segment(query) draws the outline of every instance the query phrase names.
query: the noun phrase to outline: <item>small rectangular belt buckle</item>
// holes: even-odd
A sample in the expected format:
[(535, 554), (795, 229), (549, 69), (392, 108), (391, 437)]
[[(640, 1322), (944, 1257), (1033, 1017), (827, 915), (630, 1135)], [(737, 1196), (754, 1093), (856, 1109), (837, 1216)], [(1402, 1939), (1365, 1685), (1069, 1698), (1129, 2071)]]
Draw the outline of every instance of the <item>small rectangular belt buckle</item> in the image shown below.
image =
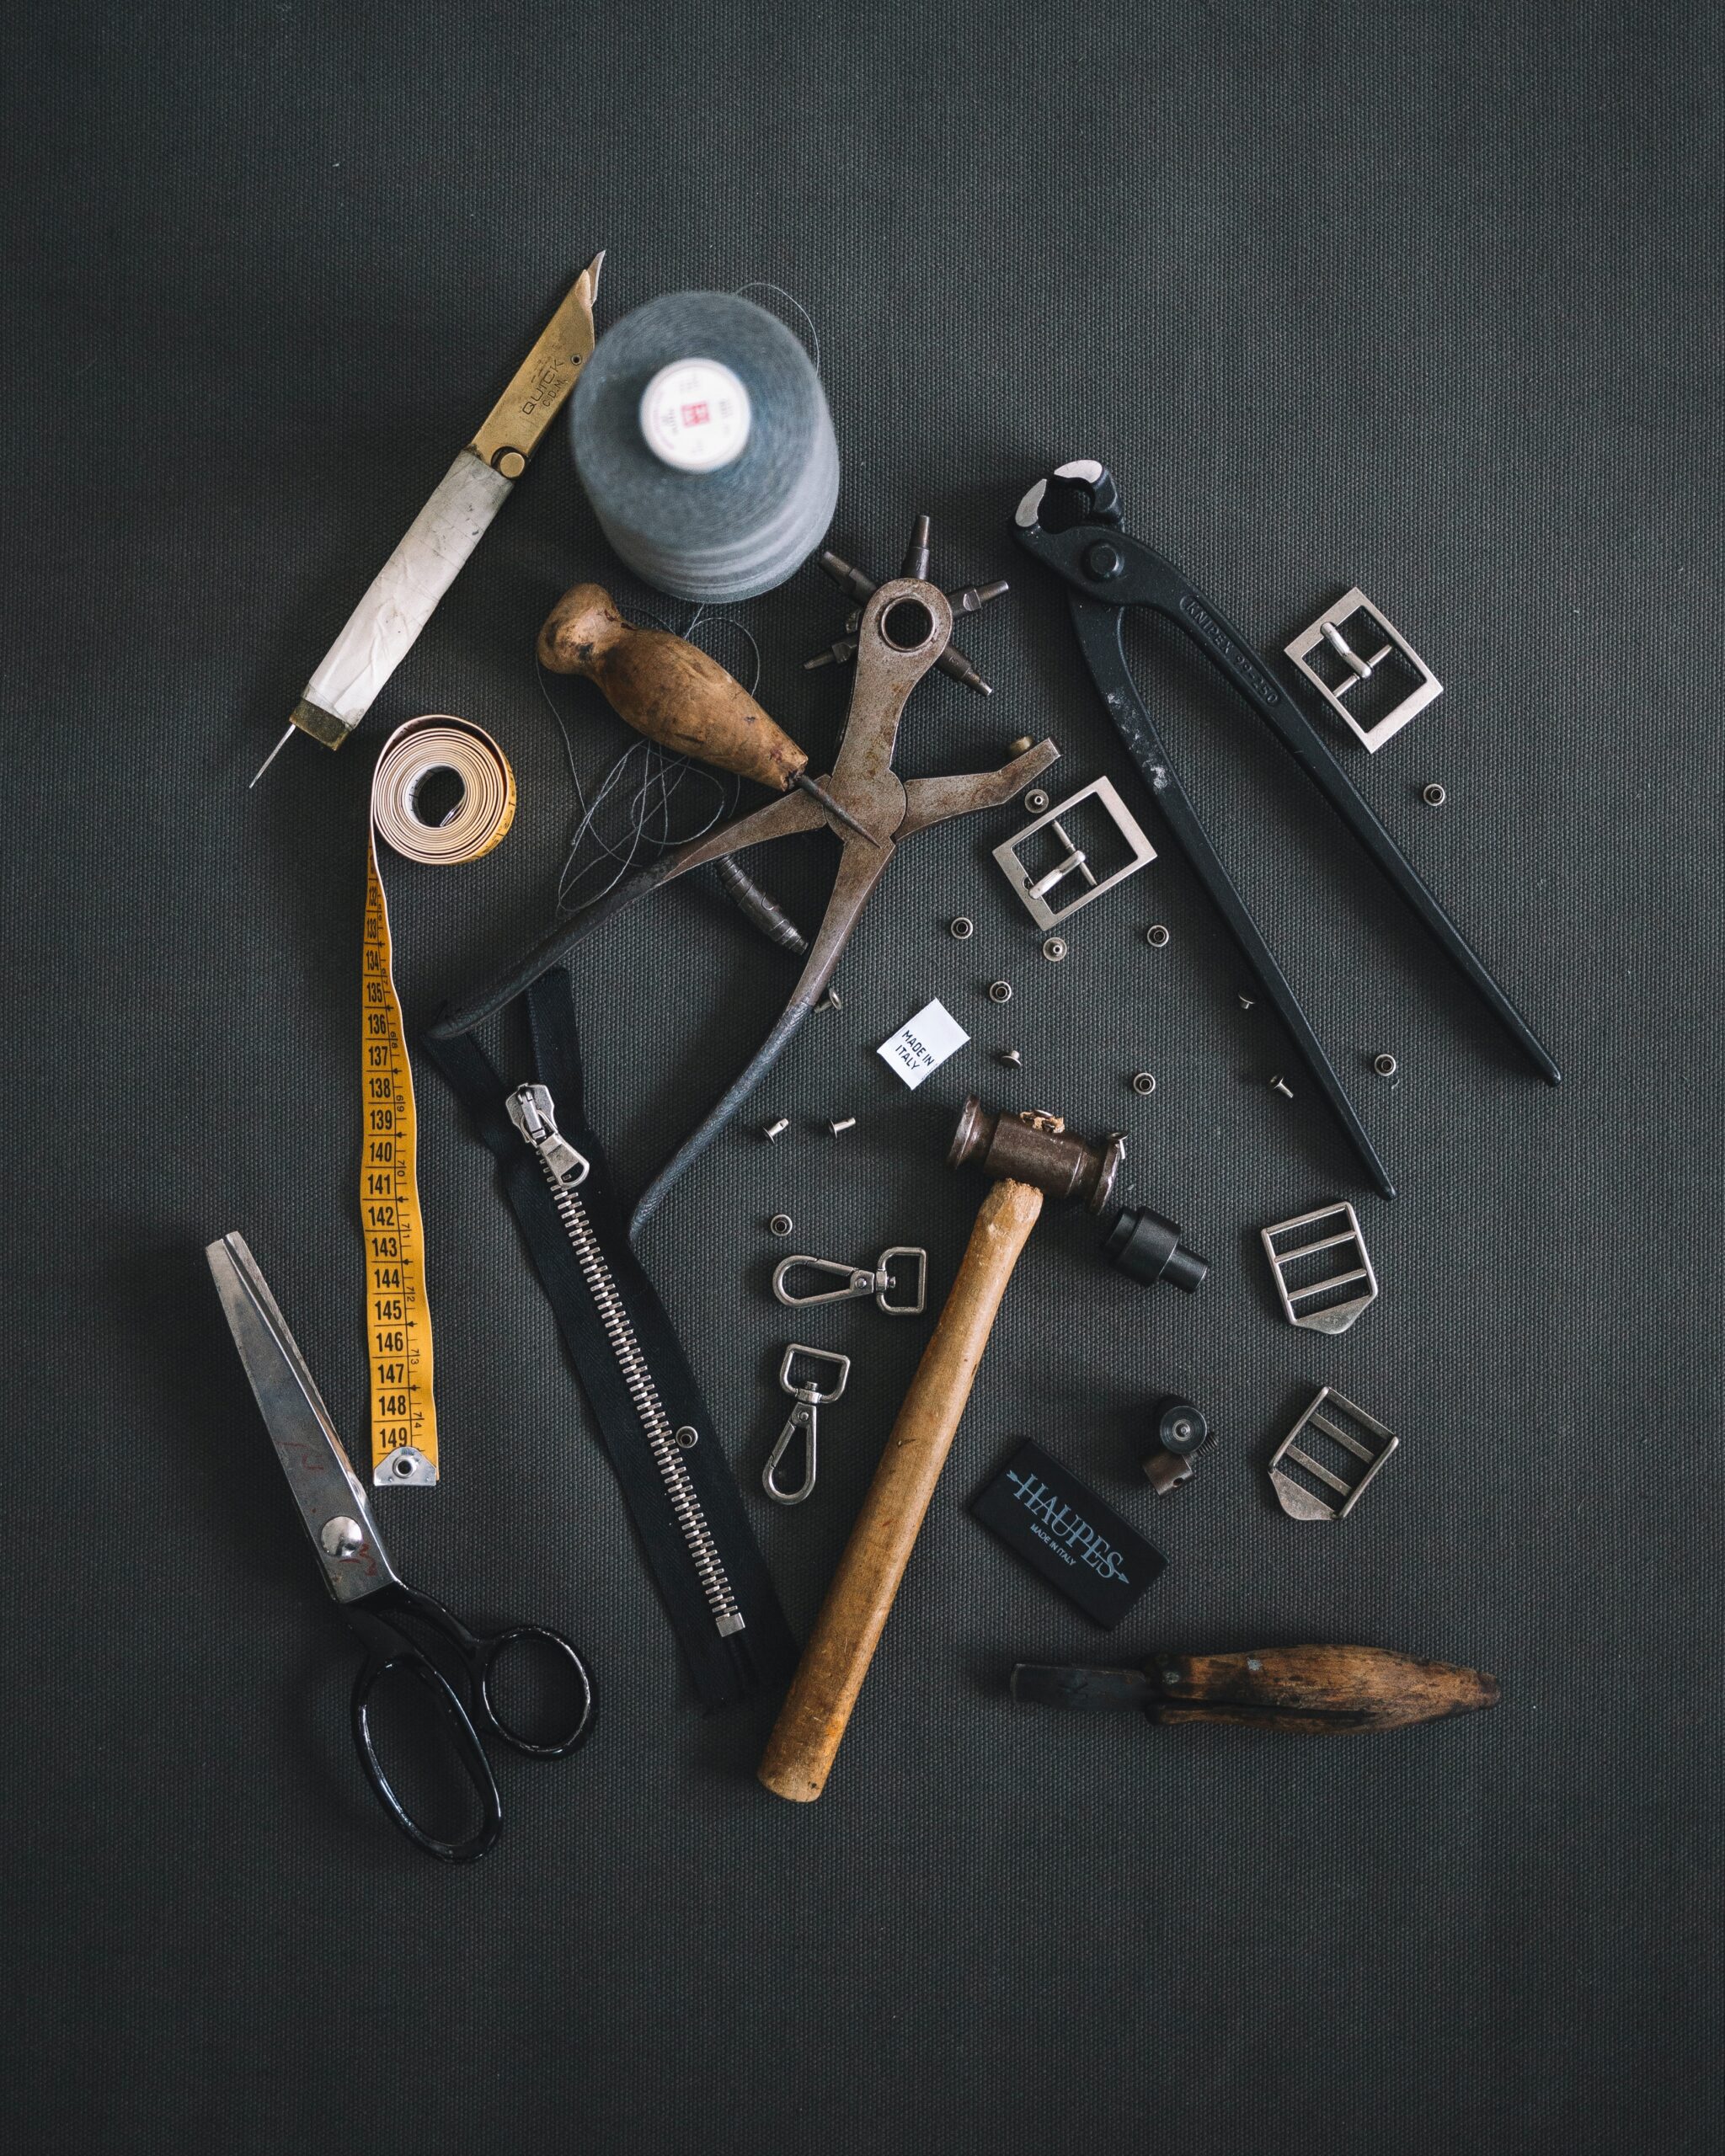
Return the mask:
[[(1269, 1479), (1283, 1511), (1297, 1520), (1335, 1522), (1348, 1516), (1398, 1444), (1397, 1437), (1379, 1421), (1328, 1385), (1322, 1387), (1279, 1447), (1269, 1463)], [(1289, 1470), (1296, 1465), (1332, 1495), (1327, 1496), (1298, 1479)], [(1330, 1442), (1329, 1460), (1319, 1460), (1314, 1450), (1317, 1433)]]
[[(1101, 777), (1049, 808), (994, 850), (992, 855), (1013, 890), (1039, 926), (1049, 930), (1156, 858), (1156, 849), (1126, 808), (1110, 780)], [(1101, 880), (1095, 876), (1082, 850), (1073, 843), (1059, 820), (1092, 798), (1106, 812), (1130, 849), (1131, 859)], [(1044, 829), (1050, 829), (1065, 851), (1065, 857), (1042, 876), (1033, 880), (1020, 859), (1017, 850)], [(1070, 904), (1057, 909), (1048, 903), (1047, 893), (1075, 873), (1087, 886)]]
[[(1443, 691), (1435, 675), (1383, 613), (1355, 585), (1285, 647), (1286, 654), (1370, 753), (1375, 753)], [(1418, 678), (1414, 688), (1370, 726), (1358, 723), (1345, 699), (1393, 652)], [(1346, 671), (1333, 687), (1310, 662), (1322, 647), (1328, 648)], [(1376, 632), (1368, 638), (1356, 627), (1351, 642), (1343, 625), (1356, 626), (1362, 616)], [(1372, 656), (1365, 656), (1355, 644), (1369, 641), (1380, 645)]]

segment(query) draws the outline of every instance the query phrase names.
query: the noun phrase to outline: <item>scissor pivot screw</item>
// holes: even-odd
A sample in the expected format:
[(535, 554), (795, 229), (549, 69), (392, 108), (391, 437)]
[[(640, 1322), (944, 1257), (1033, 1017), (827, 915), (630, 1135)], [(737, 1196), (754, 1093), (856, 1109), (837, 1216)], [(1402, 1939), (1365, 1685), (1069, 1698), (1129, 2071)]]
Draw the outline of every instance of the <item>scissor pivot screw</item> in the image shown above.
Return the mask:
[(1167, 926), (1158, 923), (1151, 925), (1145, 932), (1145, 941), (1150, 947), (1159, 949), (1166, 947), (1171, 940), (1171, 932)]
[(1135, 1093), (1146, 1097), (1156, 1092), (1157, 1081), (1154, 1075), (1146, 1071), (1140, 1071), (1135, 1074), (1130, 1082)]
[(366, 1547), (366, 1536), (359, 1523), (349, 1516), (338, 1516), (326, 1521), (320, 1531), (319, 1540), (323, 1551), (334, 1559), (351, 1560), (360, 1556)]
[(769, 1142), (774, 1142), (791, 1126), (788, 1117), (781, 1116), (762, 1128), (762, 1134)]
[(1124, 571), (1124, 559), (1119, 549), (1110, 543), (1104, 542), (1097, 543), (1088, 549), (1085, 556), (1085, 566), (1089, 576), (1098, 581), (1112, 580)]
[(1041, 788), (1032, 788), (1026, 792), (1023, 798), (1023, 806), (1033, 814), (1041, 814), (1049, 807), (1050, 797), (1045, 790)]
[(767, 1224), (769, 1233), (778, 1237), (788, 1236), (794, 1230), (794, 1220), (786, 1213), (777, 1213), (772, 1216)]
[(1447, 792), (1444, 785), (1437, 782), (1430, 782), (1421, 788), (1421, 798), (1427, 806), (1435, 808), (1442, 807), (1447, 800)]
[(1391, 1054), (1386, 1052), (1377, 1054), (1374, 1059), (1372, 1068), (1378, 1076), (1387, 1079), (1394, 1077), (1397, 1074), (1398, 1065), (1397, 1058)]
[(990, 985), (987, 992), (991, 1000), (1002, 1004), (1011, 1000), (1012, 990), (1010, 983), (1003, 979), (997, 979)]
[(1056, 936), (1050, 936), (1045, 939), (1042, 946), (1042, 953), (1045, 959), (1050, 962), (1060, 962), (1067, 954), (1068, 947), (1064, 939)]
[(1271, 1089), (1285, 1097), (1290, 1099), (1294, 1097), (1292, 1090), (1279, 1073), (1272, 1077), (1269, 1082)]
[(966, 940), (975, 933), (975, 923), (970, 918), (961, 915), (953, 918), (949, 924), (949, 933), (954, 940)]

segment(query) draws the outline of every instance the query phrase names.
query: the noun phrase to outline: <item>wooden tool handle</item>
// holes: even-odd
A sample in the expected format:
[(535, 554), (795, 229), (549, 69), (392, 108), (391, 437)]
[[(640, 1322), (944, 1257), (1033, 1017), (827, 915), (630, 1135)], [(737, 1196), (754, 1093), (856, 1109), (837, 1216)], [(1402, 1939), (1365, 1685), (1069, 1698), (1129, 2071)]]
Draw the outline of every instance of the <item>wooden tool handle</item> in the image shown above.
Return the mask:
[(1397, 1727), (1489, 1708), (1498, 1702), (1497, 1679), (1466, 1667), (1424, 1661), (1397, 1652), (1353, 1645), (1309, 1645), (1219, 1654), (1159, 1655), (1146, 1666), (1157, 1678), (1160, 1696), (1148, 1710), (1157, 1723), (1205, 1722), (1266, 1726), (1307, 1734)]
[(1030, 1185), (1006, 1179), (994, 1183), (980, 1208), (956, 1279), (895, 1422), (758, 1770), (764, 1786), (792, 1801), (813, 1801), (823, 1789), (964, 1412), (1000, 1304), (1021, 1251), (1042, 1209), (1043, 1194)]
[(664, 630), (634, 627), (624, 621), (612, 597), (600, 585), (583, 582), (566, 591), (542, 627), (537, 646), (540, 663), (553, 672), (580, 675), (595, 682), (617, 713), (636, 730), (664, 745), (782, 792), (807, 766), (807, 756), (729, 674), (700, 648)]

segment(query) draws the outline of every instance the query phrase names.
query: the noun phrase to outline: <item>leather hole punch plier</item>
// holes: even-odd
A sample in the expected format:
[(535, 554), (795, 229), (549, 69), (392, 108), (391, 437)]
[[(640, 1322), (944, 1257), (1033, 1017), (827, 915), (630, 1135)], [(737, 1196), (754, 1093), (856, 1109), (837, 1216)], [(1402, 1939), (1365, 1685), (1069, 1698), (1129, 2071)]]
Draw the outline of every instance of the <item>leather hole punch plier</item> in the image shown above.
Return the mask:
[(453, 1038), (494, 1013), (581, 941), (660, 886), (708, 863), (784, 836), (826, 829), (839, 841), (841, 853), (830, 896), (790, 1000), (748, 1065), (657, 1174), (637, 1203), (629, 1231), (633, 1239), (680, 1175), (697, 1159), (768, 1072), (826, 989), (863, 905), (905, 840), (957, 817), (1006, 805), (1060, 757), (1055, 743), (1045, 739), (995, 771), (902, 779), (893, 768), (900, 724), (911, 691), (949, 648), (954, 604), (929, 578), (929, 520), (918, 517), (900, 576), (873, 589), (862, 607), (857, 631), (856, 672), (846, 719), (832, 771), (821, 778), (814, 792), (793, 792), (667, 853), (539, 940), (507, 971), (430, 1027), (433, 1039)]
[(1122, 633), (1128, 608), (1144, 608), (1162, 615), (1186, 635), (1220, 675), (1274, 732), (1538, 1072), (1555, 1086), (1562, 1075), (1555, 1063), (1348, 777), (1318, 733), (1249, 644), (1170, 562), (1125, 531), (1117, 487), (1102, 464), (1087, 459), (1066, 463), (1028, 489), (1015, 511), (1016, 536), (1027, 552), (1065, 581), (1078, 644), (1103, 703), (1178, 846), (1220, 914), (1377, 1190), (1391, 1198), (1395, 1189), (1332, 1064), (1199, 819), (1139, 696), (1125, 659)]

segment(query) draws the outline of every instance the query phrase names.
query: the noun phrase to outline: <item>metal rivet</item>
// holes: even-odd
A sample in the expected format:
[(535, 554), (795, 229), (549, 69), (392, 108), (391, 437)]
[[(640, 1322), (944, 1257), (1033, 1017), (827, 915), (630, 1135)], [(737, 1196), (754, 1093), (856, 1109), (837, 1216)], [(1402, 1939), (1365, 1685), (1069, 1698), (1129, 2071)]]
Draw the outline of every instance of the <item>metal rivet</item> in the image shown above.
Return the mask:
[(1121, 574), (1124, 567), (1124, 558), (1117, 547), (1105, 541), (1092, 545), (1085, 555), (1085, 567), (1090, 576), (1097, 581), (1112, 580)]
[(948, 933), (956, 940), (966, 940), (974, 934), (975, 924), (970, 918), (961, 915), (953, 918), (949, 924)]
[(1013, 1047), (997, 1051), (997, 1060), (1005, 1066), (1015, 1069), (1021, 1067), (1023, 1060), (1021, 1053)]
[(1147, 1097), (1156, 1092), (1157, 1082), (1153, 1074), (1145, 1071), (1140, 1071), (1134, 1075), (1130, 1082), (1134, 1091), (1142, 1097)]
[(1386, 1052), (1376, 1055), (1374, 1059), (1372, 1066), (1375, 1074), (1383, 1078), (1391, 1078), (1396, 1076), (1398, 1068), (1397, 1059), (1391, 1054)]
[(1067, 945), (1064, 939), (1056, 936), (1050, 936), (1045, 939), (1042, 946), (1042, 953), (1045, 959), (1051, 962), (1060, 962), (1067, 954)]
[(1023, 806), (1033, 814), (1039, 815), (1050, 806), (1050, 797), (1045, 790), (1039, 788), (1033, 788), (1026, 792), (1023, 798)]
[(791, 1126), (788, 1117), (782, 1116), (762, 1128), (762, 1134), (768, 1141), (775, 1141)]
[(813, 1007), (817, 1011), (830, 1010), (841, 1012), (843, 1006), (836, 988), (829, 985), (821, 1001)]
[(1034, 745), (1033, 738), (1028, 735), (1022, 735), (1007, 743), (1006, 752), (1009, 757), (1015, 757), (1028, 753)]
[(675, 1432), (676, 1443), (685, 1450), (692, 1449), (698, 1444), (699, 1433), (693, 1426), (680, 1426)]
[(366, 1545), (365, 1534), (359, 1523), (349, 1516), (336, 1516), (325, 1522), (319, 1533), (320, 1545), (328, 1556), (342, 1560), (352, 1560), (361, 1554)]
[(1158, 923), (1151, 926), (1146, 931), (1145, 940), (1149, 946), (1156, 948), (1165, 947), (1171, 941), (1171, 933), (1167, 926)]
[(1254, 999), (1243, 994), (1239, 994), (1237, 999), (1241, 1008), (1244, 1011), (1248, 1011), (1253, 1007)]
[(853, 1116), (828, 1120), (827, 1127), (830, 1134), (835, 1138), (856, 1126), (857, 1118)]
[(499, 475), (512, 482), (521, 478), (526, 467), (526, 459), (523, 453), (515, 449), (505, 449), (497, 454), (494, 460), (494, 466)]
[(1434, 808), (1442, 807), (1447, 800), (1446, 788), (1439, 782), (1430, 782), (1421, 788), (1421, 798), (1427, 806)]
[(997, 1003), (1004, 1003), (1011, 1000), (1012, 990), (1011, 984), (1003, 979), (998, 979), (990, 985), (987, 992), (991, 999)]
[(784, 1213), (778, 1213), (771, 1217), (767, 1225), (769, 1233), (778, 1237), (788, 1237), (794, 1230), (794, 1222), (791, 1216)]
[(1170, 1684), (1178, 1684), (1183, 1681), (1183, 1673), (1178, 1668), (1172, 1665), (1164, 1666), (1162, 1673), (1164, 1681)]
[(1247, 1670), (1254, 1673), (1261, 1673), (1263, 1666), (1261, 1659), (1257, 1657), (1248, 1657), (1246, 1664)]
[(1294, 1097), (1292, 1091), (1281, 1075), (1278, 1074), (1272, 1077), (1269, 1082), (1272, 1090), (1290, 1099)]

